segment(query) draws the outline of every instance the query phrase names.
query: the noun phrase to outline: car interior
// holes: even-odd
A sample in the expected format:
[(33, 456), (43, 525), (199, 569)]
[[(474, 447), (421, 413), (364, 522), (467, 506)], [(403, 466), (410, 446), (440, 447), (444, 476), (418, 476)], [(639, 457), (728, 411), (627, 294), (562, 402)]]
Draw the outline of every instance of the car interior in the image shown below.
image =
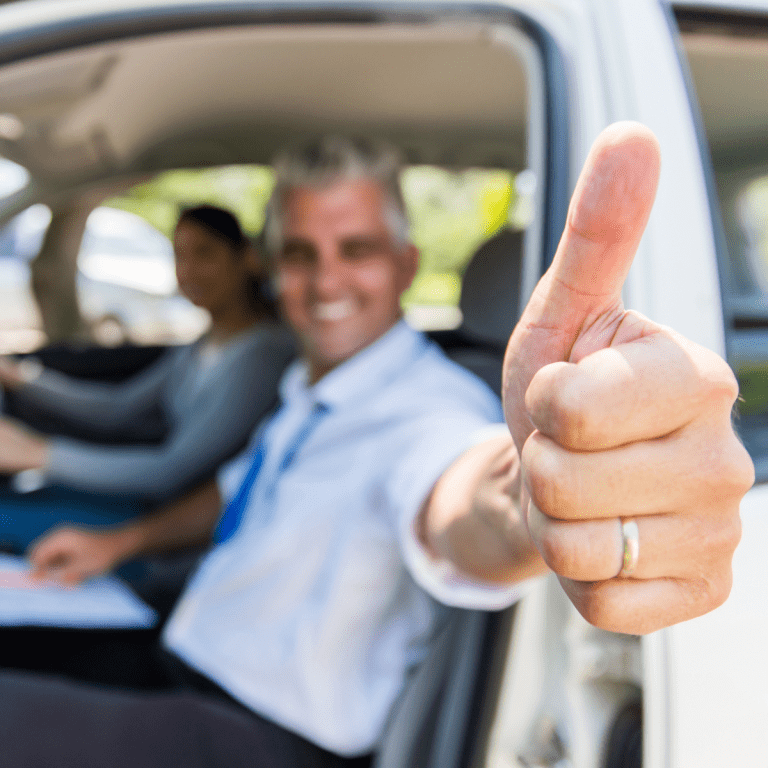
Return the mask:
[[(279, 148), (325, 132), (378, 136), (398, 145), (409, 166), (428, 165), (454, 170), (480, 168), (528, 171), (536, 181), (531, 222), (524, 233), (505, 225), (477, 250), (463, 274), (459, 327), (432, 329), (431, 333), (453, 358), (477, 373), (499, 392), (502, 354), (521, 302), (537, 278), (544, 256), (525, 262), (524, 254), (551, 251), (547, 227), (557, 231), (564, 205), (547, 206), (555, 223), (542, 219), (548, 169), (544, 166), (548, 131), (542, 52), (530, 29), (514, 14), (412, 12), (387, 15), (336, 11), (265, 15), (250, 11), (212, 20), (195, 14), (107, 19), (97, 35), (86, 26), (62, 24), (41, 29), (35, 47), (10, 34), (0, 59), (0, 156), (19, 164), (30, 174), (26, 187), (0, 201), (0, 224), (34, 204), (43, 203), (52, 210), (52, 223), (31, 269), (47, 337), (58, 344), (36, 352), (47, 364), (77, 375), (114, 380), (134, 372), (160, 352), (158, 347), (75, 348), (65, 342), (82, 331), (74, 279), (78, 249), (88, 213), (105, 199), (166, 169), (268, 163)], [(514, 616), (514, 609), (498, 614), (454, 610), (428, 660), (419, 668), (395, 715), (376, 763), (379, 768), (469, 765), (484, 753)], [(167, 570), (155, 563), (166, 583), (179, 590), (184, 568), (173, 561)]]
[[(533, 178), (532, 211), (524, 232), (503, 224), (477, 250), (462, 273), (459, 324), (428, 329), (451, 357), (480, 375), (498, 392), (503, 349), (516, 315), (553, 252), (567, 209), (567, 102), (556, 48), (536, 26), (516, 12), (477, 7), (448, 10), (441, 7), (310, 6), (302, 12), (234, 3), (226, 13), (195, 7), (153, 11), (138, 4), (127, 14), (106, 5), (89, 19), (65, 11), (31, 30), (9, 17), (0, 39), (0, 156), (26, 169), (28, 183), (0, 200), (0, 226), (35, 203), (49, 206), (53, 218), (32, 271), (44, 329), (52, 346), (35, 352), (48, 364), (75, 375), (114, 380), (140, 369), (162, 351), (160, 347), (83, 348), (75, 278), (78, 252), (88, 214), (105, 200), (167, 170), (268, 164), (278, 149), (326, 132), (378, 136), (399, 146), (408, 166), (499, 169)], [(768, 474), (768, 246), (768, 222), (751, 215), (750, 200), (763, 194), (762, 179), (768, 179), (768, 28), (762, 15), (745, 13), (717, 14), (688, 4), (672, 10), (701, 112), (701, 143), (709, 148), (715, 182), (712, 197), (722, 216), (721, 271), (728, 357), (742, 384), (739, 429), (756, 462), (759, 480)], [(417, 670), (393, 717), (377, 758), (377, 768), (484, 766), (495, 739), (514, 739), (508, 717), (504, 736), (493, 733), (510, 654), (519, 652), (516, 615), (519, 608), (496, 614), (453, 610), (431, 654)], [(641, 765), (640, 652), (630, 639), (601, 637), (610, 669), (593, 673), (592, 702), (625, 701), (618, 715), (605, 705), (605, 720), (614, 724), (599, 764), (617, 768)], [(599, 631), (563, 633), (559, 624), (543, 635), (546, 659), (591, 658)], [(164, 590), (151, 596), (167, 611), (191, 561), (155, 560), (150, 566)], [(518, 755), (522, 765), (565, 765), (556, 732), (537, 735), (550, 751)], [(36, 633), (38, 644), (73, 656), (72, 665), (88, 666), (84, 641)], [(516, 721), (531, 722), (537, 702), (504, 694), (516, 709)], [(19, 655), (42, 655), (21, 628), (16, 639)], [(566, 613), (552, 597), (548, 617)]]

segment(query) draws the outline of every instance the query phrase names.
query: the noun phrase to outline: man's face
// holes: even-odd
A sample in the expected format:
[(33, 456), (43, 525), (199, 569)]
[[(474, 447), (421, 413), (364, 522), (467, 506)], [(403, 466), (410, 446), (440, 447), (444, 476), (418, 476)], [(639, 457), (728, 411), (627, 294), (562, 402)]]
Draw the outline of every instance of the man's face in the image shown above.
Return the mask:
[(384, 196), (379, 186), (371, 180), (344, 180), (323, 188), (300, 187), (290, 193), (283, 202), (283, 250), (276, 258), (281, 300), (286, 318), (299, 337), (303, 352), (310, 365), (310, 375), (313, 382), (376, 340), (395, 324), (401, 315), (399, 297), (410, 284), (417, 268), (418, 256), (414, 246), (397, 247), (393, 242), (384, 218)]

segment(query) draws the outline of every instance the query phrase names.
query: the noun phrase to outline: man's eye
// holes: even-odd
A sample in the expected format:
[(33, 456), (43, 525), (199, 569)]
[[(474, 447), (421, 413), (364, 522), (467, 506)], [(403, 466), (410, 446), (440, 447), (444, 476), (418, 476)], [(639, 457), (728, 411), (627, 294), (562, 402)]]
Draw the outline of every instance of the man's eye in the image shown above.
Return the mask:
[(283, 248), (280, 258), (281, 262), (288, 265), (307, 265), (311, 263), (314, 257), (314, 253), (312, 249), (294, 245)]
[(344, 258), (351, 260), (357, 260), (366, 258), (375, 254), (381, 249), (378, 243), (363, 241), (361, 242), (354, 242), (345, 244), (343, 250)]

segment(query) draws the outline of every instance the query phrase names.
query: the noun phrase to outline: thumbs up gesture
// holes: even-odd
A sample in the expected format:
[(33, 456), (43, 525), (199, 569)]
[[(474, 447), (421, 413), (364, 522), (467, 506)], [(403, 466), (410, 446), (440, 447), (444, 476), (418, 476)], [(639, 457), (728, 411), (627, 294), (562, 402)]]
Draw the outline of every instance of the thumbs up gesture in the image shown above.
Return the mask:
[(510, 340), (506, 354), (503, 389), (506, 418), (522, 462), (522, 508), (532, 540), (578, 610), (590, 622), (605, 629), (640, 634), (702, 614), (724, 602), (731, 588), (731, 559), (740, 536), (739, 502), (754, 481), (752, 462), (731, 427), (731, 410), (738, 393), (734, 376), (722, 358), (623, 306), (620, 293), (652, 207), (659, 173), (659, 148), (653, 133), (639, 124), (621, 123), (609, 127), (596, 139), (574, 192), (564, 233), (551, 267), (538, 284)]

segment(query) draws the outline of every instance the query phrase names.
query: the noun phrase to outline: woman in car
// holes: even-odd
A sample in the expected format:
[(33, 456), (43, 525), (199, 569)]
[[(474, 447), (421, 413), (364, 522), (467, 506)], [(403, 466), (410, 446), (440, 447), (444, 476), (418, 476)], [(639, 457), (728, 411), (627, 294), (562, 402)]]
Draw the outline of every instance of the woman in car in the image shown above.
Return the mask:
[(279, 377), (294, 351), (289, 333), (278, 323), (276, 309), (265, 288), (264, 270), (257, 270), (254, 250), (232, 213), (206, 204), (182, 212), (173, 236), (179, 291), (210, 314), (210, 329), (194, 344), (168, 349), (153, 365), (121, 384), (87, 382), (69, 377), (29, 360), (18, 362), (7, 357), (0, 361), (0, 381), (19, 403), (107, 438), (161, 414), (167, 428), (164, 439), (158, 444), (108, 445), (34, 433), (10, 419), (0, 419), (0, 471), (11, 476), (10, 489), (0, 496), (0, 548), (20, 552), (56, 522), (107, 524), (127, 519), (173, 497), (213, 473), (219, 464), (243, 446), (255, 425), (276, 402)]

